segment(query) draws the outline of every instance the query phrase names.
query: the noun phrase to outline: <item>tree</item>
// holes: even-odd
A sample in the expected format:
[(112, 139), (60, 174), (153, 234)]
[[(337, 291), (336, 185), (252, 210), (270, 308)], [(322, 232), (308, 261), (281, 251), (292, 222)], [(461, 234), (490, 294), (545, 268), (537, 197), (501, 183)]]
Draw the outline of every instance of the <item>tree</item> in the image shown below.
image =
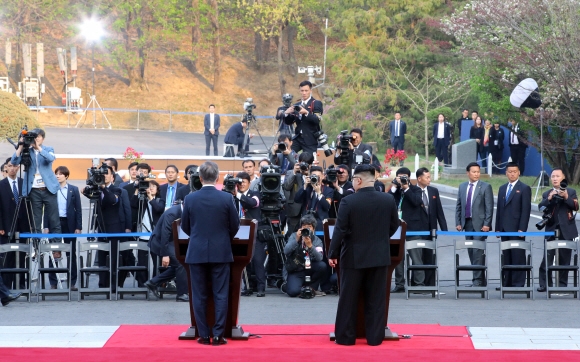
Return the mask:
[(220, 38), (219, 11), (218, 4), (218, 0), (210, 0), (211, 7), (211, 11), (209, 15), (209, 19), (212, 27), (212, 47), (214, 75), (213, 84), (213, 90), (215, 93), (219, 93), (221, 89), (220, 77), (221, 75), (221, 61)]
[[(580, 94), (580, 2), (573, 0), (552, 1), (548, 0), (476, 0), (455, 12), (452, 16), (442, 19), (442, 29), (456, 38), (459, 44), (457, 50), (462, 56), (471, 58), (480, 67), (476, 75), (483, 80), (480, 84), (483, 91), (487, 89), (497, 92), (497, 86), (503, 88), (505, 96), (497, 99), (505, 107), (506, 97), (521, 79), (529, 77), (534, 78), (540, 86), (544, 109), (544, 146), (545, 154), (552, 166), (562, 168), (567, 178), (573, 183), (580, 183), (580, 156), (575, 150), (579, 137), (578, 120), (580, 116), (580, 105), (578, 101)], [(528, 135), (526, 143), (539, 147), (540, 111), (532, 113), (522, 112), (519, 116), (526, 120)]]

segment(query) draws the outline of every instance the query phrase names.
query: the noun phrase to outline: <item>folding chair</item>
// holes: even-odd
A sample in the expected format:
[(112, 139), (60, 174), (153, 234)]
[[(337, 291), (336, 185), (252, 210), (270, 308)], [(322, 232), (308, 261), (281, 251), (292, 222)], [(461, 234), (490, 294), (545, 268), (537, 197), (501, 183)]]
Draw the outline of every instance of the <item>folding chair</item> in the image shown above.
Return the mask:
[[(578, 298), (580, 290), (578, 280), (579, 273), (578, 258), (578, 242), (574, 241), (560, 240), (556, 240), (552, 241), (547, 241), (544, 250), (544, 260), (548, 263), (547, 254), (548, 250), (554, 250), (557, 255), (559, 249), (567, 249), (571, 250), (571, 265), (557, 265), (555, 264), (550, 266), (546, 265), (546, 298), (549, 299), (552, 293), (563, 293), (572, 292), (574, 298)], [(556, 286), (559, 282), (559, 273), (564, 271), (573, 271), (573, 286), (561, 287), (549, 287), (549, 281), (552, 277), (552, 273), (556, 271)]]
[[(111, 268), (107, 265), (106, 260), (100, 260), (100, 265), (97, 267), (91, 266), (91, 261), (93, 260), (92, 253), (99, 251), (110, 252), (111, 248), (109, 242), (101, 242), (93, 241), (82, 243), (78, 239), (77, 244), (77, 262), (79, 283), (78, 292), (78, 302), (86, 296), (84, 295), (103, 294), (110, 300), (112, 300), (111, 288), (112, 284)], [(89, 276), (93, 273), (108, 273), (109, 279), (109, 287), (103, 287), (91, 288), (89, 285)], [(83, 259), (81, 253), (87, 251), (87, 255), (86, 266), (83, 262)]]
[[(437, 248), (436, 239), (432, 241), (430, 240), (411, 240), (405, 242), (406, 256), (406, 264), (405, 268), (406, 282), (406, 299), (409, 299), (410, 292), (418, 291), (419, 292), (431, 292), (433, 299), (436, 295), (438, 299), (440, 299), (438, 273), (438, 269), (436, 252)], [(423, 272), (432, 271), (435, 275), (435, 286), (411, 286), (411, 280), (412, 272), (416, 272), (419, 271), (425, 271)], [(433, 251), (433, 264), (412, 265), (412, 259), (408, 251), (415, 249), (428, 249)]]
[[(482, 295), (480, 297), (489, 299), (489, 295), (487, 287), (488, 282), (487, 267), (487, 245), (486, 241), (474, 240), (455, 240), (454, 243), (455, 267), (455, 296), (457, 300), (460, 293), (478, 293)], [(470, 287), (464, 286), (459, 286), (459, 276), (461, 271), (466, 271), (470, 272), (477, 271), (482, 271), (484, 276), (485, 284), (484, 286), (474, 286)], [(474, 249), (479, 249), (484, 251), (483, 258), (484, 265), (460, 264), (458, 250), (467, 250), (471, 248)]]
[[(532, 248), (532, 244), (530, 241), (516, 240), (507, 240), (499, 243), (500, 255), (500, 298), (503, 299), (505, 293), (512, 293), (516, 294), (521, 293), (526, 294), (527, 298), (534, 299), (534, 284), (533, 269)], [(526, 284), (522, 287), (504, 287), (502, 281), (505, 272), (526, 272)], [(526, 264), (522, 265), (505, 264), (504, 259), (503, 251), (508, 250), (512, 250), (517, 249), (524, 250), (525, 254)]]
[[(68, 296), (68, 301), (71, 301), (71, 287), (70, 283), (71, 277), (71, 272), (70, 267), (72, 263), (67, 259), (67, 267), (44, 267), (44, 262), (43, 253), (52, 253), (57, 251), (61, 252), (62, 258), (66, 257), (66, 253), (70, 253), (72, 249), (71, 244), (59, 243), (41, 243), (39, 246), (39, 256), (38, 254), (39, 261), (37, 289), (36, 294), (38, 303), (41, 293), (43, 302), (47, 294), (56, 295), (61, 295), (63, 294)], [(59, 289), (47, 289), (45, 283), (45, 275), (50, 273), (66, 273), (67, 277), (67, 288)]]
[(0, 264), (0, 274), (14, 274), (12, 275), (24, 274), (26, 279), (25, 284), (25, 289), (11, 289), (15, 292), (25, 294), (29, 302), (31, 301), (32, 291), (31, 285), (32, 275), (32, 269), (30, 259), (33, 252), (32, 244), (12, 243), (8, 243), (6, 244), (0, 244), (0, 255), (3, 255), (5, 259), (10, 254), (14, 255), (15, 260), (19, 260), (21, 253), (24, 253), (25, 257), (25, 264), (26, 265), (12, 268), (1, 268), (2, 264)]
[[(118, 286), (119, 282), (119, 276), (121, 271), (129, 272), (133, 272), (135, 273), (145, 271), (147, 274), (147, 279), (150, 279), (149, 261), (150, 257), (150, 251), (146, 241), (127, 241), (123, 242), (117, 241), (118, 245), (117, 252), (117, 259), (115, 283), (117, 285), (115, 297), (118, 300), (120, 294), (123, 299), (123, 294), (129, 293), (132, 294), (145, 294), (147, 300), (149, 300), (148, 288), (135, 286), (130, 287)], [(128, 250), (142, 250), (147, 252), (147, 266), (131, 265), (125, 266), (121, 265), (121, 252), (122, 252)], [(136, 283), (134, 279), (133, 284)]]

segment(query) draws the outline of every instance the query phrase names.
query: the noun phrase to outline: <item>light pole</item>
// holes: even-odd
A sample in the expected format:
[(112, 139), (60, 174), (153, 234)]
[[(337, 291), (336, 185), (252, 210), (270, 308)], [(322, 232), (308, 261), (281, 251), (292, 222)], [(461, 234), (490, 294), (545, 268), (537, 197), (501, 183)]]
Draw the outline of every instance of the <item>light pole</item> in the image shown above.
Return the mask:
[[(91, 46), (92, 60), (92, 93), (90, 97), (90, 101), (75, 127), (77, 127), (85, 123), (80, 123), (86, 115), (87, 110), (92, 106), (93, 116), (93, 127), (96, 128), (96, 113), (97, 107), (101, 112), (103, 119), (107, 121), (110, 130), (112, 128), (102, 108), (97, 100), (95, 92), (95, 57), (94, 52), (95, 44), (106, 34), (100, 21), (93, 17), (85, 20), (80, 26), (81, 34)], [(104, 124), (102, 122), (102, 128), (104, 128)]]

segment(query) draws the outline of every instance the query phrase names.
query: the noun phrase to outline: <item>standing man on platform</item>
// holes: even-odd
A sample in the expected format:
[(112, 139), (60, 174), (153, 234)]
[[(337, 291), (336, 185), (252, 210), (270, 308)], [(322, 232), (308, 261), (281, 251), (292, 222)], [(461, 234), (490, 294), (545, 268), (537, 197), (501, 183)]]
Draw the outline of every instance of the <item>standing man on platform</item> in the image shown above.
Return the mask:
[[(455, 219), (457, 231), (478, 232), (489, 232), (491, 229), (493, 216), (494, 198), (492, 188), (490, 184), (479, 180), (480, 176), (480, 166), (475, 162), (471, 162), (466, 166), (467, 175), (470, 180), (459, 185)], [(472, 265), (483, 265), (483, 257), (484, 251), (480, 249), (468, 248), (468, 254)], [(482, 271), (473, 271), (473, 286), (485, 286), (485, 282)], [(486, 236), (480, 237), (466, 236), (465, 240), (485, 240)]]
[(215, 306), (215, 324), (213, 328), (213, 346), (227, 344), (224, 334), (227, 314), (230, 272), (230, 265), (233, 261), (231, 241), (239, 229), (240, 221), (232, 195), (215, 189), (215, 185), (219, 178), (219, 168), (214, 162), (204, 162), (199, 169), (199, 176), (203, 185), (200, 191), (190, 194), (185, 200), (183, 210), (181, 227), (190, 237), (189, 245), (185, 260), (190, 269), (193, 308), (199, 335), (198, 343), (210, 345), (210, 331), (207, 321), (206, 309), (210, 282)]
[(522, 133), (520, 127), (518, 123), (514, 123), (511, 128), (509, 134), (510, 155), (513, 162), (518, 164), (521, 173), (523, 176), (525, 169), (525, 159), (526, 149), (529, 147), (523, 141)]
[(390, 141), (391, 139), (391, 144), (395, 152), (399, 150), (404, 150), (404, 146), (406, 130), (406, 123), (401, 120), (401, 115), (398, 111), (395, 114), (395, 120), (391, 121), (389, 125), (390, 134), (391, 134)]
[(438, 114), (438, 123), (435, 124), (433, 128), (433, 139), (436, 156), (439, 162), (443, 161), (444, 165), (449, 165), (448, 154), (449, 156), (448, 148), (451, 141), (451, 133), (452, 128), (450, 124), (445, 121), (445, 116), (442, 114)]
[(302, 150), (313, 154), (317, 153), (318, 139), (314, 134), (322, 130), (320, 124), (323, 111), (323, 105), (321, 101), (317, 100), (312, 97), (312, 83), (308, 81), (302, 81), (299, 86), (301, 97), (301, 101), (293, 106), (289, 107), (284, 113), (284, 122), (288, 125), (296, 124), (295, 131), (295, 135), (293, 138), (292, 150), (297, 153)]
[(204, 132), (206, 144), (206, 156), (209, 156), (210, 150), (210, 143), (213, 142), (214, 156), (218, 156), (218, 150), (217, 145), (219, 132), (220, 122), (220, 116), (215, 113), (215, 105), (211, 104), (209, 106), (209, 114), (204, 115)]
[(356, 193), (342, 200), (328, 253), (329, 265), (336, 268), (340, 260), (340, 291), (335, 328), (336, 343), (343, 345), (354, 345), (356, 338), (357, 309), (359, 295), (362, 290), (365, 301), (365, 324), (367, 343), (371, 345), (380, 345), (385, 337), (387, 268), (391, 264), (390, 245), (390, 238), (396, 231), (400, 224), (394, 199), (390, 194), (377, 192), (374, 188), (374, 168), (369, 165), (359, 165), (354, 169), (353, 184)]
[[(554, 189), (542, 193), (542, 200), (538, 206), (547, 208), (546, 211), (552, 215), (547, 224), (545, 231), (559, 231), (560, 238), (566, 240), (572, 240), (578, 236), (578, 231), (576, 226), (575, 217), (576, 213), (579, 209), (577, 194), (575, 190), (562, 185), (565, 177), (561, 168), (554, 168), (551, 174), (551, 181)], [(540, 292), (546, 292), (546, 260), (543, 258), (539, 271), (539, 282), (540, 286), (537, 290)], [(571, 249), (558, 249), (558, 265), (570, 265), (571, 257)], [(559, 271), (558, 287), (566, 287), (568, 280), (568, 271)], [(555, 250), (548, 250), (547, 255), (549, 265), (554, 264)], [(552, 286), (552, 277), (548, 281), (548, 286)], [(548, 241), (555, 240), (555, 237), (551, 236)]]
[[(499, 187), (495, 229), (496, 232), (526, 232), (530, 218), (531, 208), (531, 188), (519, 180), (520, 173), (518, 165), (514, 163), (509, 163), (506, 168), (506, 175), (509, 182)], [(501, 275), (503, 287), (523, 287), (525, 282), (526, 271), (506, 271)], [(525, 250), (521, 249), (503, 250), (503, 260), (505, 265), (526, 265)], [(512, 240), (516, 237), (501, 237), (502, 241)], [(522, 237), (518, 239), (524, 240), (526, 238)]]
[(492, 155), (492, 160), (494, 164), (493, 172), (501, 173), (499, 167), (498, 167), (501, 163), (502, 159), (502, 155), (504, 147), (504, 137), (505, 139), (504, 131), (500, 125), (499, 120), (496, 120), (493, 127), (489, 133), (490, 151)]

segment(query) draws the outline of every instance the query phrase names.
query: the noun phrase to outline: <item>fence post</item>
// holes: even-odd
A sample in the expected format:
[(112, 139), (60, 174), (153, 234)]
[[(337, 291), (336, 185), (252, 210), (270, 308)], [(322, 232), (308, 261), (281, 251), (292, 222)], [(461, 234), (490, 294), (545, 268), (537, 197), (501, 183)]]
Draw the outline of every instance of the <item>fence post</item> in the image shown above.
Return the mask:
[(140, 123), (140, 111), (141, 110), (137, 109), (137, 117), (138, 115), (137, 124), (137, 129), (135, 130), (139, 131)]
[(439, 178), (439, 162), (437, 158), (435, 158), (433, 166), (434, 166), (434, 181), (437, 181)]
[(172, 132), (172, 112), (170, 108), (169, 113), (169, 118), (170, 116), (169, 125), (169, 131), (167, 132)]
[(487, 172), (490, 177), (492, 176), (493, 166), (493, 159), (491, 153), (488, 155), (487, 164)]
[(415, 173), (419, 168), (420, 162), (420, 158), (418, 154), (419, 153), (416, 153), (415, 158)]

